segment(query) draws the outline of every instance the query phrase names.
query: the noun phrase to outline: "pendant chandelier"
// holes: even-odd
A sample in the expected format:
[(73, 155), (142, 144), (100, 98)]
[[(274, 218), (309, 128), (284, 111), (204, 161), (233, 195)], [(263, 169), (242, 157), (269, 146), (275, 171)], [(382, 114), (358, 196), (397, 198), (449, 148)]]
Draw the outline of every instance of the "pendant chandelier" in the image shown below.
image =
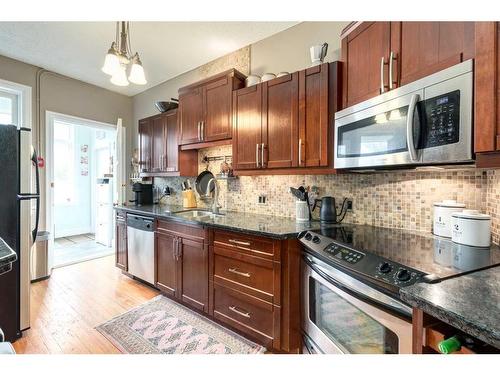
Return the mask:
[[(115, 41), (112, 42), (111, 46), (106, 55), (104, 64), (102, 68), (103, 72), (111, 76), (110, 82), (118, 86), (128, 86), (130, 82), (140, 85), (143, 85), (147, 83), (144, 72), (143, 66), (138, 53), (132, 54), (130, 38), (130, 22), (122, 22), (116, 22), (116, 30)], [(127, 75), (127, 69), (128, 71), (128, 78)]]

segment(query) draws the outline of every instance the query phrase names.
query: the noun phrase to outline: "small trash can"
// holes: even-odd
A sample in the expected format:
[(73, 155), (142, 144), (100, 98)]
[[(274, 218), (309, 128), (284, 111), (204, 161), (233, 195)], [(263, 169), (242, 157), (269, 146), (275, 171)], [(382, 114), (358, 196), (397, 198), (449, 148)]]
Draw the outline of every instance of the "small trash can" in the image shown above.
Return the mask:
[(46, 231), (42, 231), (37, 234), (35, 242), (32, 248), (31, 265), (31, 281), (34, 282), (46, 279), (46, 278), (50, 277), (51, 271), (49, 267), (48, 242), (50, 233)]

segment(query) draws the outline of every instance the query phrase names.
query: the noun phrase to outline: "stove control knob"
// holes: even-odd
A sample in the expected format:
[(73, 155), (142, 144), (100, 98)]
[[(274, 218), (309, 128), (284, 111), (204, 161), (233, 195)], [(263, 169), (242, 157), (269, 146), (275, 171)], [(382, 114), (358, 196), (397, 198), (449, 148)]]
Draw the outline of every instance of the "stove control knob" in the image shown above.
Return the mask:
[(305, 236), (305, 238), (308, 242), (309, 241), (312, 239), (312, 235), (311, 233), (307, 233)]
[(314, 236), (312, 240), (313, 242), (313, 243), (317, 244), (321, 242), (321, 240), (318, 236)]
[(407, 270), (403, 268), (401, 270), (400, 268), (396, 275), (397, 280), (405, 282), (406, 281), (410, 280), (411, 276), (410, 272)]
[(389, 263), (385, 262), (384, 262), (380, 264), (378, 268), (379, 272), (384, 273), (384, 274), (388, 273), (392, 271), (392, 267)]

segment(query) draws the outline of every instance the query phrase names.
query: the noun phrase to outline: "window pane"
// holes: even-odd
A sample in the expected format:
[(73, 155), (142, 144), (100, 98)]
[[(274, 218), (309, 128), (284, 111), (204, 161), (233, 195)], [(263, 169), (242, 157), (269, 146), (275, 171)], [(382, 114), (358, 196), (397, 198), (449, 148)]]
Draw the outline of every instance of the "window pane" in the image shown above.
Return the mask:
[[(12, 99), (6, 97), (0, 96), (0, 123), (3, 124), (12, 124)], [(3, 94), (1, 93), (0, 93), (1, 96)]]

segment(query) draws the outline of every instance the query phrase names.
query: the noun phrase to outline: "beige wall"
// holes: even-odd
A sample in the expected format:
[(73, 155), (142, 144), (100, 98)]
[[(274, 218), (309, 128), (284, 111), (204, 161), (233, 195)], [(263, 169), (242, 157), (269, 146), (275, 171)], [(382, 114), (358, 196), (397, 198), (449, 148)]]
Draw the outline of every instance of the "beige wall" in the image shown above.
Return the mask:
[[(127, 129), (127, 155), (130, 155), (133, 135), (131, 128), (133, 123), (132, 110), (132, 98), (67, 77), (48, 72), (42, 73), (40, 81), (40, 88), (41, 94), (40, 98), (41, 112), (40, 134), (37, 134), (36, 89), (37, 73), (41, 68), (5, 57), (0, 55), (0, 79), (22, 84), (32, 87), (32, 126), (34, 130), (34, 141), (41, 155), (45, 157), (45, 111), (52, 111), (106, 123), (115, 124), (118, 117), (122, 117), (124, 125)], [(42, 200), (42, 229), (44, 229), (45, 219), (45, 199)], [(45, 170), (42, 170), (42, 193), (44, 198)]]
[[(253, 74), (261, 74), (267, 72), (277, 73), (287, 71), (291, 72), (303, 69), (310, 65), (309, 46), (328, 42), (329, 46), (326, 61), (334, 61), (339, 59), (340, 39), (340, 32), (349, 22), (304, 22), (299, 24), (265, 39), (250, 45), (250, 52), (248, 57), (249, 71)], [(207, 69), (204, 67), (216, 65), (222, 69), (245, 65), (237, 58), (244, 58), (240, 50), (219, 59), (222, 63), (213, 62), (188, 72), (149, 89), (133, 97), (133, 117), (135, 133), (137, 129), (137, 123), (139, 119), (158, 113), (153, 103), (158, 100), (167, 100), (172, 97), (177, 98), (178, 89), (206, 77)], [(137, 136), (133, 141), (133, 147), (137, 147)], [(247, 75), (248, 71), (241, 70)]]

